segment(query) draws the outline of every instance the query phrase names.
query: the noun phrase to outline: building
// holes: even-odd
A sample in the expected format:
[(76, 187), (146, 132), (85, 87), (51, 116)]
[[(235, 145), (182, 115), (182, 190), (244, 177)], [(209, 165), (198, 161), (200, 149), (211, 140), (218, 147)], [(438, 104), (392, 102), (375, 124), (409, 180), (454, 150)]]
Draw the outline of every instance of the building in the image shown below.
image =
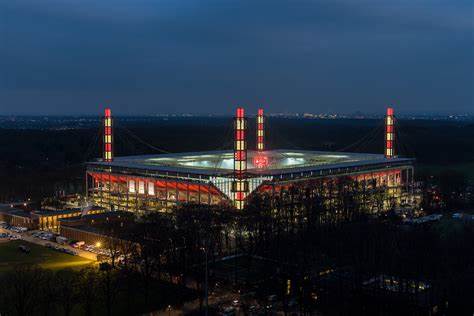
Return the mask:
[(95, 207), (97, 208), (88, 209), (87, 211), (78, 208), (65, 210), (51, 211), (49, 210), (35, 211), (31, 213), (31, 216), (37, 225), (37, 229), (50, 231), (59, 232), (60, 224), (60, 220), (66, 218), (70, 218), (84, 215), (85, 214), (99, 214), (105, 212), (105, 209)]
[(87, 244), (92, 245), (100, 245), (105, 247), (110, 246), (114, 243), (128, 242), (123, 239), (118, 238), (117, 236), (127, 236), (123, 231), (121, 231), (133, 225), (133, 215), (129, 212), (123, 212), (115, 211), (113, 212), (109, 212), (72, 217), (60, 219), (60, 228), (59, 232), (61, 236), (65, 237), (70, 240), (79, 241), (83, 241)]
[[(394, 122), (393, 109), (387, 109), (385, 150), (384, 154), (371, 154), (292, 150), (264, 150), (263, 111), (259, 110), (257, 120), (257, 150), (248, 150), (246, 138), (247, 122), (243, 109), (239, 108), (234, 121), (234, 150), (136, 156), (116, 157), (110, 152), (111, 144), (104, 148), (108, 158), (87, 163), (86, 175), (87, 193), (95, 205), (112, 210), (132, 211), (140, 213), (150, 211), (166, 211), (181, 203), (194, 203), (214, 205), (221, 204), (231, 204), (241, 210), (249, 196), (265, 192), (273, 194), (281, 194), (295, 184), (309, 183), (315, 179), (335, 179), (348, 177), (357, 181), (368, 183), (374, 188), (386, 188), (388, 194), (396, 204), (410, 203), (414, 169), (414, 159), (397, 157), (394, 153)], [(110, 110), (105, 115), (105, 144), (111, 141), (110, 132), (111, 121)]]
[(0, 206), (0, 220), (5, 222), (12, 226), (16, 226), (23, 227), (34, 230), (38, 229), (57, 232), (59, 231), (60, 219), (76, 217), (86, 214), (97, 214), (105, 212), (105, 209), (96, 207), (86, 210), (77, 208), (77, 209), (60, 210), (54, 211), (47, 210), (31, 211), (25, 210), (11, 206)]
[(31, 216), (30, 212), (22, 209), (11, 207), (0, 207), (0, 221), (5, 222), (9, 225), (13, 226), (24, 227), (30, 229), (36, 229), (37, 223)]

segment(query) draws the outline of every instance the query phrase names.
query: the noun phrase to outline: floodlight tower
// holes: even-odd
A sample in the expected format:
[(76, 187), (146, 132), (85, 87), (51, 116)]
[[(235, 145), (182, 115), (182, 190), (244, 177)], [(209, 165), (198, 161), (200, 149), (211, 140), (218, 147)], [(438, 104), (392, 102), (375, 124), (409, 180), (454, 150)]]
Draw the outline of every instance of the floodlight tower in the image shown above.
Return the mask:
[(256, 123), (257, 124), (256, 128), (257, 132), (256, 142), (257, 146), (257, 151), (260, 152), (264, 151), (265, 149), (264, 141), (265, 137), (264, 122), (264, 112), (262, 108), (259, 108), (258, 111)]
[(112, 162), (113, 160), (113, 121), (110, 108), (106, 108), (105, 111), (103, 119), (103, 125), (104, 129), (103, 138), (103, 160), (106, 162)]
[(389, 159), (394, 157), (395, 156), (395, 152), (394, 147), (395, 138), (394, 123), (395, 125), (394, 111), (392, 107), (388, 107), (386, 112), (385, 123), (385, 157)]
[(247, 149), (246, 132), (247, 122), (244, 113), (244, 109), (239, 107), (236, 112), (236, 116), (234, 120), (234, 180), (232, 186), (232, 190), (234, 194), (235, 207), (240, 210), (244, 208), (245, 199), (248, 191), (248, 181), (246, 180), (247, 162)]

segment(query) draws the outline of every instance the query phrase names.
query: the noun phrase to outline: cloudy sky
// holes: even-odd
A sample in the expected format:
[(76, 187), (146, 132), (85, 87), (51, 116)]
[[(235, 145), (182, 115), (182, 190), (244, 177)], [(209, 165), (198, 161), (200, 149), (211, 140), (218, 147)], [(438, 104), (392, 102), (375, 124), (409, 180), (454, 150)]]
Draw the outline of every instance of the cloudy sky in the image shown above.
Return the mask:
[(230, 113), (236, 105), (242, 105), (252, 112), (260, 104), (271, 112), (380, 112), (388, 104), (393, 104), (401, 112), (474, 112), (474, 2), (467, 0), (285, 0), (18, 0), (12, 1), (0, 0), (0, 114), (96, 114), (106, 105), (110, 105), (116, 114), (184, 113)]

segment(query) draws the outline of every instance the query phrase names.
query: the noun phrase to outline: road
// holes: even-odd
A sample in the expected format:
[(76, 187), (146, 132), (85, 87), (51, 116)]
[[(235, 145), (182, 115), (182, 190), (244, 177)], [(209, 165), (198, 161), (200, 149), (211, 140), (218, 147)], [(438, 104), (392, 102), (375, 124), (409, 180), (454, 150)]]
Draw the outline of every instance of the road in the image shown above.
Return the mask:
[(79, 249), (73, 247), (66, 244), (60, 244), (53, 241), (44, 240), (31, 236), (31, 233), (35, 232), (34, 231), (30, 231), (22, 233), (19, 233), (8, 230), (1, 228), (0, 229), (0, 233), (8, 233), (17, 235), (21, 235), (22, 239), (28, 242), (44, 246), (46, 246), (46, 244), (56, 245), (62, 248), (70, 249), (76, 252), (78, 256), (94, 261), (97, 261), (97, 255), (94, 253)]

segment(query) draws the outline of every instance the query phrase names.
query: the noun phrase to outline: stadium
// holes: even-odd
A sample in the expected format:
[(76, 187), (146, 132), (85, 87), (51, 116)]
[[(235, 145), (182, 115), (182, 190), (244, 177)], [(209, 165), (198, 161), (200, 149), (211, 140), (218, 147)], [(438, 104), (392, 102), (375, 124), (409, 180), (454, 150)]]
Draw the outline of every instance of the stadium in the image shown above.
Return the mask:
[(251, 151), (247, 147), (247, 120), (243, 109), (239, 108), (234, 119), (234, 150), (114, 157), (113, 152), (113, 141), (112, 118), (110, 110), (106, 109), (104, 120), (104, 154), (102, 159), (87, 163), (86, 178), (87, 194), (94, 204), (108, 209), (145, 213), (151, 211), (167, 211), (180, 204), (191, 203), (214, 205), (233, 205), (237, 209), (243, 209), (250, 196), (264, 193), (274, 195), (282, 195), (294, 185), (310, 185), (316, 179), (325, 181), (349, 178), (359, 183), (370, 183), (371, 189), (384, 188), (388, 196), (399, 205), (410, 202), (414, 170), (414, 160), (410, 158), (402, 158), (394, 155), (394, 122), (393, 109), (388, 108), (385, 123), (385, 154), (377, 154), (292, 150), (265, 150), (263, 110), (259, 110), (256, 119), (256, 149)]

